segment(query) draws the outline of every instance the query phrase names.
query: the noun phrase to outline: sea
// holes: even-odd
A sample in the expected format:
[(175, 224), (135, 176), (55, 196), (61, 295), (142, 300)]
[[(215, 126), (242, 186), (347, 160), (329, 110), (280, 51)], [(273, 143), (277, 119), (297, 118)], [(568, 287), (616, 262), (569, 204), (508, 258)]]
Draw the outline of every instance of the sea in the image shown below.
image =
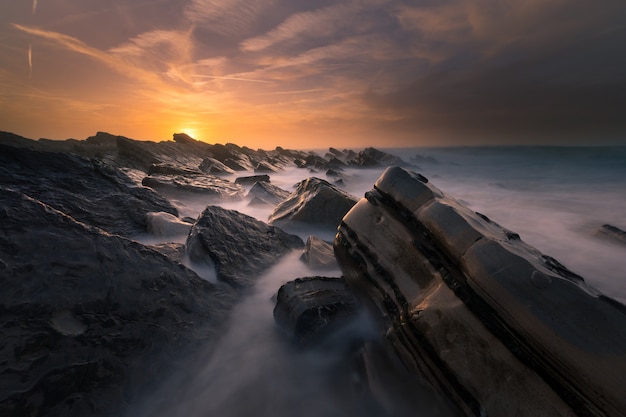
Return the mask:
[[(471, 209), (485, 215), (502, 226), (519, 234), (522, 240), (558, 261), (582, 277), (595, 290), (626, 304), (626, 244), (606, 237), (597, 231), (606, 223), (626, 231), (626, 147), (604, 147), (509, 146), (505, 147), (462, 147), (381, 149), (400, 157), (409, 164), (407, 168), (424, 175), (433, 185)], [(188, 365), (159, 383), (153, 394), (130, 406), (128, 417), (289, 416), (379, 416), (380, 409), (364, 407), (337, 382), (345, 363), (347, 344), (357, 336), (364, 339), (377, 337), (371, 318), (366, 313), (345, 330), (346, 335), (321, 349), (295, 350), (277, 329), (273, 319), (274, 295), (282, 284), (298, 277), (319, 275), (319, 271), (311, 271), (299, 259), (300, 253), (294, 251), (260, 277), (253, 291), (242, 299), (232, 312), (227, 334), (214, 345), (190, 360)], [(365, 169), (347, 168), (340, 188), (360, 198), (370, 189), (385, 168)], [(401, 415), (440, 416), (449, 414), (449, 406), (433, 399), (432, 392), (426, 389), (417, 391)], [(291, 192), (297, 182), (312, 175), (332, 181), (324, 173), (291, 168), (271, 176), (271, 183)], [(273, 208), (247, 205), (247, 201), (227, 201), (219, 204), (266, 221)], [(198, 216), (207, 201), (186, 199), (173, 202), (183, 216)], [(331, 241), (332, 233), (304, 229), (300, 236), (305, 240), (310, 233)], [(215, 279), (211, 271), (201, 270), (199, 274), (209, 280)], [(341, 276), (339, 269), (324, 272), (328, 276)], [(416, 397), (421, 408), (413, 415)], [(317, 150), (322, 156), (327, 150)]]

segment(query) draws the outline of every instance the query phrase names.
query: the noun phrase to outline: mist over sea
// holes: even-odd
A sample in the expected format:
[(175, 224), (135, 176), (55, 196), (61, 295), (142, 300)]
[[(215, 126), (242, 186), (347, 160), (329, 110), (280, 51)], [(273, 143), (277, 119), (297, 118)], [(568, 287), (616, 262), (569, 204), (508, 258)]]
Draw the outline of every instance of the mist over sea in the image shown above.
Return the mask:
[[(604, 224), (610, 224), (626, 230), (626, 147), (468, 147), (458, 148), (385, 149), (414, 165), (412, 169), (427, 177), (432, 184), (469, 207), (521, 236), (522, 240), (556, 259), (586, 280), (589, 285), (609, 296), (626, 303), (626, 245), (598, 236), (595, 231)], [(340, 337), (323, 350), (299, 351), (293, 349), (279, 332), (272, 318), (273, 296), (282, 284), (295, 278), (320, 274), (300, 262), (298, 253), (292, 253), (260, 278), (253, 292), (242, 299), (231, 315), (228, 333), (210, 351), (202, 352), (184, 369), (162, 384), (155, 394), (132, 406), (128, 417), (198, 416), (377, 416), (378, 411), (354, 400), (348, 393), (349, 381), (344, 380), (345, 352), (354, 336), (367, 339), (376, 337), (370, 321), (366, 316), (360, 318)], [(344, 173), (344, 182), (340, 187), (359, 198), (371, 188), (383, 169), (348, 169)], [(425, 388), (416, 391), (410, 405), (399, 404), (398, 415), (412, 415), (411, 409), (418, 403), (423, 416), (448, 415)], [(270, 176), (273, 184), (290, 191), (297, 182), (309, 176), (326, 177), (324, 172), (310, 172), (295, 168)], [(247, 205), (247, 201), (234, 201), (220, 204), (265, 221), (273, 208)], [(199, 200), (173, 201), (182, 216), (197, 216), (207, 202)], [(315, 230), (300, 230), (303, 240), (311, 233), (332, 241), (333, 235)], [(341, 272), (337, 270), (324, 273), (330, 276), (339, 276)], [(211, 274), (201, 270), (204, 277)]]

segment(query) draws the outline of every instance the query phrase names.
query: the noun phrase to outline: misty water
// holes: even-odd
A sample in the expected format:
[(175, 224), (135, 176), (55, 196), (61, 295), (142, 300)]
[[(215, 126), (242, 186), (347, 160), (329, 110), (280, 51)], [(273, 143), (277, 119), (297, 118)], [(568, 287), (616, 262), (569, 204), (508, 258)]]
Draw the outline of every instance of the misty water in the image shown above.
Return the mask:
[[(599, 236), (594, 232), (605, 223), (626, 229), (626, 147), (560, 148), (556, 147), (440, 148), (387, 150), (415, 165), (412, 169), (424, 175), (439, 189), (508, 229), (518, 233), (524, 241), (558, 260), (568, 268), (584, 277), (588, 284), (607, 295), (626, 303), (626, 245)], [(349, 365), (345, 362), (353, 340), (374, 339), (377, 335), (371, 319), (365, 314), (322, 347), (308, 350), (295, 350), (275, 325), (272, 317), (273, 297), (281, 284), (298, 277), (318, 275), (299, 260), (300, 252), (296, 251), (286, 256), (274, 267), (262, 275), (251, 293), (244, 296), (232, 312), (227, 332), (217, 343), (189, 359), (188, 364), (160, 383), (153, 393), (131, 407), (128, 417), (203, 416), (377, 416), (381, 412), (352, 394)], [(341, 188), (360, 198), (369, 190), (383, 169), (346, 169)], [(446, 415), (446, 410), (425, 387), (416, 390), (405, 410), (421, 403), (418, 416)], [(291, 192), (297, 182), (309, 176), (326, 178), (323, 172), (314, 173), (294, 168), (271, 176), (271, 183)], [(226, 201), (218, 204), (266, 221), (272, 207), (248, 206), (246, 201)], [(208, 202), (201, 199), (174, 201), (183, 216), (196, 217)], [(326, 240), (332, 240), (333, 232), (308, 230), (298, 232), (305, 241), (308, 234), (315, 234)], [(213, 272), (205, 270), (197, 270), (203, 278), (214, 280)], [(339, 269), (323, 273), (328, 276), (341, 276)]]

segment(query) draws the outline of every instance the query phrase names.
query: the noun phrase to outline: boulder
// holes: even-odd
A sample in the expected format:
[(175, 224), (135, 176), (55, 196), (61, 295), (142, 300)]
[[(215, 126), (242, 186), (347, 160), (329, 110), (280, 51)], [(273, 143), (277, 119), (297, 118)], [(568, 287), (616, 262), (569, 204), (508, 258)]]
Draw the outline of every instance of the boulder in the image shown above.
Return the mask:
[(626, 231), (623, 230), (615, 226), (608, 224), (603, 224), (596, 232), (596, 236), (606, 238), (612, 241), (617, 243), (626, 244)]
[(303, 225), (321, 227), (332, 231), (338, 226), (342, 218), (356, 202), (356, 198), (324, 180), (315, 177), (311, 177), (298, 183), (294, 192), (273, 211), (269, 218), (270, 223), (285, 227), (297, 229)]
[(98, 227), (110, 233), (126, 236), (133, 236), (145, 232), (147, 227), (147, 212), (166, 212), (176, 216), (177, 211), (169, 202), (149, 188), (137, 187), (130, 178), (117, 169), (94, 159), (88, 159), (72, 154), (45, 152), (0, 145), (0, 184), (8, 186), (40, 201), (84, 223)]
[(188, 175), (171, 175), (155, 174), (144, 178), (142, 182), (144, 186), (150, 187), (165, 193), (172, 192), (185, 192), (208, 195), (221, 198), (238, 199), (243, 197), (244, 189), (239, 185), (222, 178), (215, 176), (206, 174)]
[(337, 269), (338, 265), (335, 258), (332, 245), (315, 236), (310, 235), (306, 242), (304, 251), (300, 259), (312, 269), (317, 270), (324, 270)]
[(348, 160), (348, 164), (352, 166), (363, 167), (392, 166), (390, 165), (403, 166), (409, 165), (399, 157), (390, 154), (371, 147), (368, 147)]
[(185, 247), (184, 243), (168, 242), (152, 244), (147, 246), (163, 254), (169, 258), (173, 261), (179, 263), (183, 263), (186, 254)]
[(381, 319), (381, 330), (392, 349), (410, 371), (428, 380), (466, 415), (568, 416), (577, 415), (625, 416), (626, 404), (623, 388), (626, 382), (626, 307), (618, 302), (596, 292), (585, 284), (584, 280), (550, 257), (523, 242), (518, 235), (501, 227), (484, 216), (473, 212), (429, 183), (424, 176), (395, 167), (387, 169), (368, 193), (344, 218), (334, 243), (335, 253), (348, 284), (364, 298)]
[(250, 185), (254, 184), (258, 182), (265, 182), (269, 183), (270, 179), (269, 175), (263, 174), (264, 175), (245, 176), (236, 178), (235, 183), (237, 184), (246, 185)]
[(205, 173), (214, 175), (227, 174), (234, 174), (235, 171), (214, 158), (207, 157), (203, 159), (203, 160), (199, 167), (199, 170)]
[(146, 214), (147, 218), (147, 231), (157, 237), (170, 237), (184, 235), (186, 236), (189, 232), (192, 225), (181, 220), (177, 217), (169, 213), (163, 212), (151, 212)]
[(279, 289), (273, 314), (276, 322), (296, 345), (303, 346), (310, 345), (339, 328), (358, 314), (358, 305), (357, 300), (342, 278), (316, 277), (299, 278), (282, 285)]
[(254, 170), (255, 173), (275, 173), (279, 170), (278, 169), (270, 163), (266, 161), (260, 161), (256, 166)]
[(255, 182), (253, 186), (248, 193), (247, 197), (256, 199), (261, 200), (267, 204), (272, 205), (276, 205), (284, 200), (289, 197), (290, 193), (289, 192), (271, 184), (263, 181), (264, 182)]
[(216, 206), (208, 206), (199, 216), (190, 233), (186, 243), (188, 254), (192, 261), (215, 266), (218, 279), (238, 288), (250, 287), (257, 276), (278, 261), (280, 257), (294, 249), (303, 248), (303, 242), (299, 237), (286, 233), (280, 229), (233, 210), (229, 210)]
[(0, 222), (2, 229), (0, 240), (0, 330), (2, 337), (0, 352), (0, 416), (81, 416), (123, 415), (123, 406), (140, 394), (151, 383), (168, 375), (170, 366), (181, 354), (213, 342), (223, 330), (223, 324), (234, 299), (230, 294), (201, 279), (191, 270), (140, 244), (86, 225), (43, 203), (16, 191), (0, 186)]
[(188, 168), (175, 165), (168, 163), (157, 163), (151, 165), (148, 169), (148, 175), (159, 174), (176, 176), (174, 175), (198, 175), (202, 173), (197, 170), (188, 169)]

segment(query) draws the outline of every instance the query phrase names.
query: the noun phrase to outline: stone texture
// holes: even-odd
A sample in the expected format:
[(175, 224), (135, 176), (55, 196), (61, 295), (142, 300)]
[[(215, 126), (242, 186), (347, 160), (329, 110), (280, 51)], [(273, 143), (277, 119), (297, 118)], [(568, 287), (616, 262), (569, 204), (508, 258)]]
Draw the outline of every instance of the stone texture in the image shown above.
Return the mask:
[(338, 265), (335, 258), (332, 245), (315, 236), (310, 235), (306, 242), (304, 251), (300, 259), (312, 269), (317, 270), (325, 270), (338, 269)]
[(255, 182), (250, 190), (247, 195), (248, 198), (255, 198), (261, 200), (267, 204), (272, 205), (276, 205), (288, 198), (291, 193), (271, 184), (268, 182), (262, 181), (260, 182)]
[(204, 263), (215, 266), (218, 279), (238, 288), (249, 287), (260, 273), (276, 263), (281, 256), (294, 249), (303, 248), (303, 242), (299, 237), (286, 233), (277, 227), (271, 226), (236, 211), (224, 209), (217, 206), (207, 206), (192, 228), (186, 244), (188, 253), (192, 261)]
[(347, 282), (373, 306), (381, 319), (383, 333), (395, 353), (412, 372), (425, 378), (453, 401), (465, 415), (565, 416), (586, 415), (625, 416), (626, 404), (623, 388), (626, 382), (626, 308), (617, 302), (595, 292), (578, 276), (550, 257), (525, 244), (517, 234), (503, 228), (482, 215), (473, 212), (429, 183), (425, 177), (394, 166), (386, 170), (370, 192), (344, 217), (335, 241), (335, 253)]
[(147, 231), (157, 237), (169, 237), (185, 235), (186, 236), (189, 232), (192, 225), (181, 220), (177, 217), (169, 213), (163, 212), (151, 212), (146, 214), (147, 218)]
[(299, 278), (283, 285), (278, 291), (276, 305), (274, 309), (274, 317), (276, 322), (294, 343), (301, 346), (309, 345), (320, 340), (331, 332), (338, 329), (350, 319), (356, 317), (358, 310), (358, 306), (356, 298), (348, 288), (342, 278), (316, 277)]
[(142, 182), (144, 186), (150, 187), (165, 193), (172, 192), (187, 192), (207, 195), (221, 198), (236, 199), (242, 198), (245, 190), (239, 185), (222, 178), (207, 174), (171, 175), (155, 174), (144, 178)]
[(146, 214), (150, 212), (166, 212), (176, 216), (177, 211), (169, 202), (149, 188), (138, 187), (125, 175), (117, 169), (94, 159), (87, 159), (76, 155), (60, 153), (46, 152), (0, 145), (0, 184), (13, 188), (87, 224), (98, 227), (110, 233), (131, 236), (145, 232), (147, 227)]
[(596, 236), (602, 237), (617, 243), (626, 244), (626, 231), (623, 230), (615, 226), (608, 224), (603, 224), (596, 232)]
[(298, 183), (295, 191), (273, 211), (269, 218), (270, 223), (289, 228), (297, 228), (303, 225), (316, 226), (334, 230), (339, 224), (341, 219), (356, 202), (356, 198), (341, 190), (335, 186), (322, 179), (312, 177)]
[(255, 184), (257, 182), (265, 182), (269, 183), (270, 181), (270, 176), (265, 174), (262, 175), (246, 176), (236, 178), (235, 182), (236, 184), (249, 185)]
[(0, 185), (0, 286), (0, 359), (0, 416), (81, 416), (121, 415), (122, 407), (150, 383), (166, 376), (169, 367), (180, 353), (210, 343), (221, 333), (227, 312), (233, 302), (232, 295), (199, 278), (195, 273), (163, 255), (140, 244), (83, 224), (43, 203)]

